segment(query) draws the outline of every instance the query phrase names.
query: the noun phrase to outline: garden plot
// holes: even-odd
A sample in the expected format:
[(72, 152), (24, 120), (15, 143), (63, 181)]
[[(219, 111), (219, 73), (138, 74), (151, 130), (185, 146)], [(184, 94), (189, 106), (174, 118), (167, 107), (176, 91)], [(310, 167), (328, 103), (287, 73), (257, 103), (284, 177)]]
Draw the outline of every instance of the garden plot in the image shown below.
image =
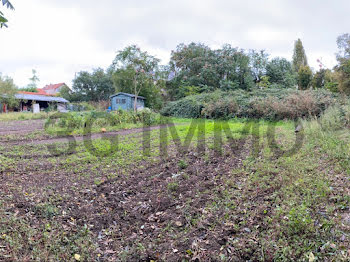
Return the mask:
[[(194, 138), (188, 151), (179, 151), (168, 132), (169, 145), (166, 156), (159, 153), (166, 140), (160, 138), (160, 129), (149, 130), (150, 147), (148, 154), (144, 154), (143, 133), (125, 133), (118, 136), (118, 149), (107, 154), (94, 155), (89, 152), (82, 141), (78, 141), (76, 151), (51, 155), (47, 144), (29, 143), (15, 145), (7, 143), (1, 144), (0, 227), (0, 258), (6, 261), (16, 260), (27, 261), (192, 261), (260, 261), (287, 260), (302, 261), (334, 259), (338, 261), (349, 259), (349, 225), (345, 224), (349, 205), (349, 181), (345, 163), (346, 157), (341, 158), (334, 154), (340, 142), (332, 143), (333, 138), (323, 137), (322, 141), (306, 132), (305, 142), (300, 150), (290, 156), (277, 155), (268, 144), (266, 123), (261, 123), (259, 133), (241, 133), (245, 123), (234, 121), (229, 123), (234, 140), (223, 139), (223, 147), (218, 148), (213, 138), (215, 128), (212, 120), (205, 123), (206, 146), (204, 151), (198, 151), (197, 144), (198, 131), (194, 133)], [(294, 124), (278, 123), (276, 130), (276, 140), (284, 148), (292, 147), (294, 140)], [(175, 126), (179, 139), (183, 143), (190, 129), (190, 123)], [(108, 152), (110, 141), (98, 139), (92, 141), (96, 150)], [(58, 150), (65, 152), (66, 143), (55, 143)]]

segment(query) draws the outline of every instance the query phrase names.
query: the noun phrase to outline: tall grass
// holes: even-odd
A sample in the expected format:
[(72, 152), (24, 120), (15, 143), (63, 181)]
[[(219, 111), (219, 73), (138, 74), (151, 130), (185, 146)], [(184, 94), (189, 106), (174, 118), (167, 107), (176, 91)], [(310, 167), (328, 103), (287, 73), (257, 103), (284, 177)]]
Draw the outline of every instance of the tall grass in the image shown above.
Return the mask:
[(319, 118), (314, 118), (310, 121), (303, 121), (303, 125), (306, 127), (306, 131), (312, 136), (327, 133), (332, 133), (338, 131), (345, 131), (350, 125), (350, 102), (346, 102), (345, 104), (337, 104), (330, 107), (322, 113)]
[(45, 126), (46, 132), (50, 134), (66, 132), (76, 134), (82, 134), (91, 132), (94, 133), (104, 131), (114, 131), (122, 129), (127, 129), (160, 124), (166, 123), (169, 120), (157, 113), (155, 113), (148, 109), (146, 109), (136, 113), (129, 111), (118, 110), (110, 113), (94, 111), (88, 112), (76, 112), (57, 114), (46, 120)]
[(52, 113), (41, 112), (36, 114), (35, 114), (28, 112), (13, 112), (9, 113), (0, 113), (0, 121), (7, 121), (26, 120), (45, 119), (47, 119)]
[(326, 110), (321, 116), (310, 121), (302, 121), (306, 135), (310, 145), (321, 148), (327, 156), (336, 160), (339, 161), (340, 165), (350, 174), (350, 147), (349, 149), (350, 133), (349, 129), (350, 123), (350, 102), (334, 105)]

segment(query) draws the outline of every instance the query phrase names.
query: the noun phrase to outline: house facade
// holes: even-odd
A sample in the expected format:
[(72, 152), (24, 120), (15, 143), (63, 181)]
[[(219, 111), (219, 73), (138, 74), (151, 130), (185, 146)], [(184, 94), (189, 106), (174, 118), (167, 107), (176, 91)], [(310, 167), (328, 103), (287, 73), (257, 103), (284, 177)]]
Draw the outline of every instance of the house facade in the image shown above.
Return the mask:
[[(133, 110), (134, 108), (135, 95), (121, 92), (118, 93), (111, 96), (110, 95), (110, 100), (111, 110), (114, 111), (119, 109), (126, 110)], [(143, 109), (145, 106), (145, 98), (141, 96), (137, 96), (137, 109)]]

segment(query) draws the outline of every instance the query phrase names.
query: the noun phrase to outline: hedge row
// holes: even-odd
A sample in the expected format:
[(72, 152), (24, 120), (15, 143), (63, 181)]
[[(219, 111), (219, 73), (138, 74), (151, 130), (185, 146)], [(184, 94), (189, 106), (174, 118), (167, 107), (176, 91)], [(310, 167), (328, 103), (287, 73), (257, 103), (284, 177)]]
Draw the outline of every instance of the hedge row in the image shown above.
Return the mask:
[(155, 113), (149, 109), (145, 109), (136, 113), (132, 111), (117, 110), (110, 113), (94, 111), (86, 112), (56, 113), (46, 120), (46, 126), (55, 126), (61, 128), (68, 127), (71, 129), (76, 129), (83, 128), (87, 126), (96, 127), (104, 127), (117, 126), (123, 124), (134, 124), (141, 123), (148, 126), (166, 123), (167, 119), (162, 117), (159, 113)]
[(324, 110), (334, 103), (336, 99), (334, 95), (326, 90), (311, 90), (301, 91), (293, 89), (266, 89), (262, 90), (249, 91), (238, 90), (231, 92), (225, 92), (219, 91), (186, 97), (177, 101), (171, 102), (162, 110), (162, 114), (166, 116), (170, 116), (190, 118), (218, 118), (227, 119), (236, 117), (245, 118), (251, 118), (273, 120), (294, 119), (320, 115)]

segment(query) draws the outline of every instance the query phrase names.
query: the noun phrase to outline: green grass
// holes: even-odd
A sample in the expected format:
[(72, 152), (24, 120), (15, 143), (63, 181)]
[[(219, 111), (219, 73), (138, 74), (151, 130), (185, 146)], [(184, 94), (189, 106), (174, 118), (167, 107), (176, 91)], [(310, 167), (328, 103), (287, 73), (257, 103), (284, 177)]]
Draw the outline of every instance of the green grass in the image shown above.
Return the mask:
[(0, 121), (7, 121), (26, 120), (45, 119), (46, 119), (53, 113), (49, 113), (43, 112), (35, 114), (28, 112), (12, 112), (10, 113), (0, 113)]

